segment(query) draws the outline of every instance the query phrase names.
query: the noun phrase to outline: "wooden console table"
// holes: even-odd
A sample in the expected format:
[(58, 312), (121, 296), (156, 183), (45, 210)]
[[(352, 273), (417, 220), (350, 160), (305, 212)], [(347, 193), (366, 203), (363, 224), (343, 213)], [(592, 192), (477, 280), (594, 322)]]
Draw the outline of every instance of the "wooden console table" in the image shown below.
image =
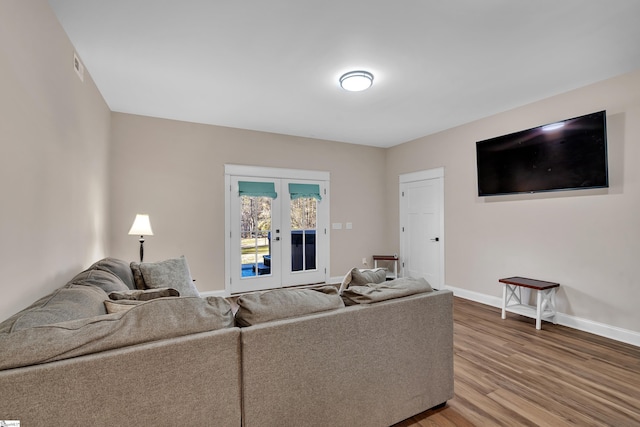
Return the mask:
[[(515, 313), (536, 319), (536, 329), (541, 330), (541, 320), (543, 319), (551, 321), (555, 323), (556, 308), (555, 301), (555, 294), (556, 290), (560, 285), (557, 283), (519, 277), (511, 277), (498, 280), (503, 286), (502, 311), (502, 319), (506, 319), (506, 311)], [(537, 290), (536, 303), (535, 307), (523, 302), (521, 290), (522, 287)]]

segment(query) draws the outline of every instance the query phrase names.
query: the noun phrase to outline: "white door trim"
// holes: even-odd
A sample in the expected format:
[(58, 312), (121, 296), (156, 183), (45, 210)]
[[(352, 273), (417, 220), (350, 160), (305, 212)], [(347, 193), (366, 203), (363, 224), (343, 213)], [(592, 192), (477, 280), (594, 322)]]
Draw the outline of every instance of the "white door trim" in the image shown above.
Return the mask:
[(400, 236), (399, 240), (400, 246), (400, 265), (401, 276), (405, 275), (403, 262), (404, 256), (403, 252), (405, 243), (404, 240), (404, 235), (402, 231), (402, 221), (405, 214), (402, 199), (402, 185), (413, 182), (422, 181), (439, 178), (442, 187), (440, 192), (441, 198), (439, 203), (440, 209), (440, 223), (439, 225), (440, 243), (439, 247), (440, 251), (440, 260), (441, 282), (437, 284), (432, 284), (435, 288), (443, 289), (445, 285), (445, 242), (444, 209), (444, 178), (445, 172), (443, 167), (408, 173), (399, 175), (399, 204), (400, 208), (399, 217), (399, 230)]
[(292, 179), (299, 179), (325, 181), (330, 181), (330, 172), (322, 171), (278, 168), (255, 166), (229, 164), (225, 164), (225, 176), (234, 175), (260, 177), (269, 178)]
[(444, 167), (439, 167), (441, 168), (437, 168), (409, 173), (399, 175), (399, 183), (405, 183), (419, 181), (436, 178), (444, 178)]

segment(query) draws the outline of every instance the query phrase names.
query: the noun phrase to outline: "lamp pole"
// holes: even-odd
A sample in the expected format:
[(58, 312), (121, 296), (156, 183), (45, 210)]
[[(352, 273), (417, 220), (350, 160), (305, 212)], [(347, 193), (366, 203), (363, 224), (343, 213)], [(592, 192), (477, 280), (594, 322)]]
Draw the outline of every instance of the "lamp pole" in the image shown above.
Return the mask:
[(139, 240), (140, 244), (140, 262), (143, 262), (144, 250), (144, 240), (145, 242), (144, 236), (141, 235)]

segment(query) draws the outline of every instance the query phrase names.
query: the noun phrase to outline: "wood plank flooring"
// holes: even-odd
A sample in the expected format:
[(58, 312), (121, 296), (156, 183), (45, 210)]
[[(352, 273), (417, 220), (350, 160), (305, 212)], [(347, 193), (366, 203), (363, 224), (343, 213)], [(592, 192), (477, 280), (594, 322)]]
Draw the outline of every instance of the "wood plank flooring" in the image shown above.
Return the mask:
[(544, 321), (541, 330), (535, 330), (535, 320), (510, 313), (502, 321), (500, 309), (455, 297), (454, 306), (454, 383), (455, 395), (444, 408), (427, 411), (395, 425), (394, 427), (458, 426), (640, 426), (640, 348)]

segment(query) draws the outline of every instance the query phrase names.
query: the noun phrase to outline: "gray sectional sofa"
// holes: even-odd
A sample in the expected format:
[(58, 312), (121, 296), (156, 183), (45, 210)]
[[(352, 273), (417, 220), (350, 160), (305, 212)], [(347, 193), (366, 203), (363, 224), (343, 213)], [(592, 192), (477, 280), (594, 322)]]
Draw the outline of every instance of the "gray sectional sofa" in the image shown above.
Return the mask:
[[(243, 295), (237, 299), (237, 313), (224, 298), (196, 296), (190, 277), (177, 269), (159, 275), (143, 266), (109, 258), (101, 260), (60, 288), (0, 324), (0, 419), (21, 420), (23, 426), (63, 425), (68, 426), (111, 426), (115, 425), (160, 426), (389, 426), (453, 398), (453, 339), (452, 292), (427, 290), (420, 284), (405, 282), (345, 287), (342, 297), (334, 287), (299, 290), (283, 290)], [(158, 278), (173, 283), (181, 296), (155, 285)]]

